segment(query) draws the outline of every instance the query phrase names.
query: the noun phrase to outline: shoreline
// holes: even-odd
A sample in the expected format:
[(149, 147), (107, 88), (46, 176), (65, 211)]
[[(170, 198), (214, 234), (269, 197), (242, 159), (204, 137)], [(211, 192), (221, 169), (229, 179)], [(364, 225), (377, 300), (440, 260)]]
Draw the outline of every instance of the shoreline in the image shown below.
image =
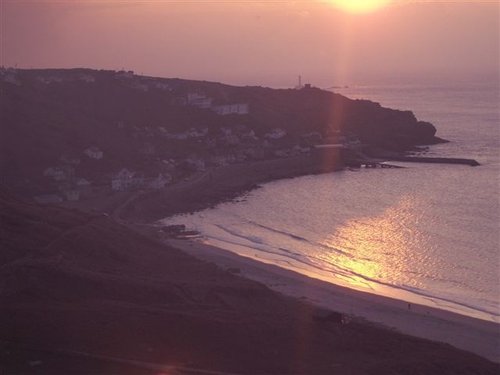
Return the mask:
[[(345, 170), (338, 162), (333, 169), (330, 162), (330, 168), (321, 167), (318, 163), (322, 160), (315, 155), (283, 159), (268, 160), (250, 163), (232, 165), (215, 170), (214, 174), (223, 181), (219, 184), (194, 177), (195, 183), (188, 186), (192, 191), (187, 195), (191, 198), (201, 190), (206, 189), (211, 200), (201, 200), (197, 203), (199, 208), (190, 210), (184, 208), (179, 204), (173, 205), (166, 210), (160, 221), (176, 215), (189, 214), (193, 212), (211, 208), (218, 204), (237, 199), (249, 191), (261, 187), (256, 183), (265, 183), (283, 179), (326, 173), (339, 172)], [(499, 324), (498, 317), (493, 313), (462, 304), (453, 301), (427, 295), (415, 293), (404, 289), (398, 289), (402, 296), (392, 296), (388, 293), (366, 292), (373, 294), (400, 300), (406, 303), (414, 303), (472, 318)], [(231, 186), (223, 192), (228, 195), (210, 196), (210, 189), (216, 189), (225, 184), (226, 179), (234, 178), (235, 167), (239, 167), (242, 174), (248, 173), (249, 169), (253, 174), (245, 175), (251, 181), (246, 181), (239, 186)], [(140, 207), (142, 203), (151, 204), (154, 199), (151, 195), (145, 194), (142, 198), (132, 202)], [(182, 186), (172, 185), (160, 199), (166, 200), (170, 195), (168, 190), (172, 190), (182, 188)], [(290, 168), (297, 159), (301, 162), (293, 169), (279, 170), (279, 174), (273, 175), (279, 167)], [(452, 307), (448, 308), (439, 306), (439, 302)], [(178, 203), (185, 201), (185, 197), (181, 197)], [(380, 285), (382, 289), (393, 287)], [(426, 299), (432, 303), (425, 303)], [(325, 281), (337, 285), (331, 281)], [(225, 251), (224, 247), (219, 247)], [(357, 289), (346, 286), (351, 289)]]
[[(166, 237), (176, 240), (182, 240), (198, 242), (208, 245), (244, 258), (248, 258), (266, 264), (270, 264), (313, 279), (317, 279), (323, 282), (352, 290), (401, 301), (411, 305), (420, 305), (439, 310), (450, 312), (454, 314), (484, 321), (500, 325), (500, 316), (494, 313), (438, 296), (434, 296), (430, 294), (420, 293), (390, 284), (378, 283), (372, 280), (365, 282), (366, 287), (358, 287), (347, 282), (339, 281), (335, 278), (339, 275), (334, 272), (307, 266), (303, 267), (287, 258), (273, 253), (271, 258), (266, 258), (265, 251), (261, 257), (259, 248), (253, 248), (248, 246), (227, 242), (232, 245), (227, 246), (223, 241), (216, 240), (216, 243), (211, 243), (214, 238), (195, 231), (190, 231), (188, 228), (188, 232), (195, 232), (197, 235)], [(245, 249), (240, 252), (238, 248)]]
[(410, 310), (406, 301), (361, 291), (323, 281), (271, 264), (261, 262), (215, 246), (192, 240), (168, 240), (164, 241), (169, 245), (197, 258), (215, 264), (221, 268), (250, 280), (256, 281), (281, 294), (301, 300), (331, 311), (335, 311), (365, 322), (385, 327), (412, 336), (450, 344), (456, 347), (482, 356), (495, 362), (500, 362), (500, 324), (472, 317), (434, 307), (412, 303)]
[[(349, 319), (357, 306), (352, 305), (359, 293), (339, 288), (323, 291), (317, 281), (275, 267), (262, 265), (227, 253), (222, 259), (234, 259), (235, 263), (221, 263), (222, 251), (213, 247), (212, 258), (196, 259), (191, 248), (198, 249), (203, 256), (210, 254), (205, 247), (185, 241), (176, 244), (189, 247), (182, 251), (153, 237), (155, 227), (129, 225), (117, 222), (113, 217), (31, 204), (0, 193), (0, 202), (10, 236), (13, 260), (3, 266), (0, 311), (0, 368), (8, 373), (71, 373), (75, 368), (87, 373), (107, 373), (148, 374), (160, 371), (180, 373), (247, 374), (403, 374), (411, 370), (427, 374), (498, 374), (499, 365), (479, 355), (441, 343), (403, 334), (358, 317)], [(368, 295), (369, 301), (357, 300), (369, 312), (379, 314), (387, 309), (376, 302), (381, 299)], [(491, 346), (491, 342), (477, 344), (477, 327), (464, 326), (462, 332), (467, 343)], [(29, 243), (47, 243), (34, 254), (20, 251)], [(405, 305), (393, 300), (394, 319), (401, 319)], [(332, 302), (333, 310), (316, 306), (318, 299)], [(485, 340), (493, 334), (486, 327), (479, 339)], [(340, 315), (342, 300), (349, 315)], [(303, 293), (284, 295), (286, 288)], [(453, 334), (460, 331), (454, 322), (450, 327)], [(31, 224), (19, 233), (20, 222)], [(252, 281), (250, 272), (262, 276)], [(437, 322), (450, 326), (445, 318)], [(275, 292), (264, 284), (273, 284)]]
[(137, 194), (123, 205), (114, 209), (112, 213), (114, 217), (123, 222), (150, 224), (170, 216), (198, 211), (213, 207), (217, 204), (233, 200), (246, 192), (256, 189), (260, 184), (283, 179), (341, 171), (344, 166), (337, 153), (322, 153), (319, 152), (292, 157), (257, 161), (238, 164), (232, 164), (198, 173), (185, 180), (158, 191), (154, 191)]
[[(181, 240), (167, 240), (168, 244), (198, 258), (209, 262), (229, 271), (239, 269), (238, 275), (261, 283), (278, 292), (331, 310), (358, 317), (367, 322), (393, 328), (405, 334), (451, 344), (457, 347), (480, 355), (496, 362), (500, 362), (500, 339), (498, 323), (484, 320), (425, 305), (413, 304), (410, 312), (406, 301), (352, 289), (305, 276), (286, 269), (253, 260), (221, 248), (193, 241)], [(315, 154), (283, 159), (267, 160), (242, 164), (235, 164), (196, 174), (187, 179), (158, 192), (141, 192), (129, 196), (124, 203), (117, 206), (111, 213), (115, 220), (158, 239), (156, 221), (178, 214), (194, 212), (213, 207), (219, 203), (232, 200), (249, 191), (259, 187), (258, 184), (277, 180), (302, 176), (334, 172), (342, 169), (341, 163), (333, 159), (325, 159), (325, 155)], [(341, 300), (340, 305), (324, 298), (334, 294), (336, 301)]]

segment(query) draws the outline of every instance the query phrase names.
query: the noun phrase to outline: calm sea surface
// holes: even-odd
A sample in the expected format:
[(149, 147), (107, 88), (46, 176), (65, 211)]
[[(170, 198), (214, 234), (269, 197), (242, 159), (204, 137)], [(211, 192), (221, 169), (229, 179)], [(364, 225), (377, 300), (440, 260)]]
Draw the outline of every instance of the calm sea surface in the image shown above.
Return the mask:
[(500, 163), (500, 127), (498, 86), (475, 85), (466, 87), (383, 86), (362, 86), (336, 90), (347, 97), (372, 99), (387, 107), (412, 110), (419, 119), (435, 123), (439, 136), (452, 142), (431, 147), (426, 154), (472, 158), (483, 164), (477, 167), (429, 164), (401, 164), (405, 169), (365, 169), (291, 179), (269, 183), (245, 196), (238, 202), (221, 204), (215, 208), (191, 215), (168, 218), (168, 223), (183, 223), (203, 233), (205, 242), (266, 262), (271, 263), (340, 285), (428, 305), (499, 322), (500, 278), (500, 197), (499, 193)]

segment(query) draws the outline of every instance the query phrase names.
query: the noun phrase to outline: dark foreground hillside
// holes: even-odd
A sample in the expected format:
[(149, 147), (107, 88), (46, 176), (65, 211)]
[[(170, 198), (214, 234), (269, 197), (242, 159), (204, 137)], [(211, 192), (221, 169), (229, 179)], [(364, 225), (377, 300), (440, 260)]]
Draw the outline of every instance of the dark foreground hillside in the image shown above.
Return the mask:
[(320, 315), (313, 307), (283, 297), (256, 283), (246, 280), (158, 243), (114, 222), (110, 217), (85, 214), (65, 209), (28, 204), (2, 191), (0, 201), (0, 372), (7, 374), (116, 374), (161, 373), (160, 368), (164, 367), (165, 373), (203, 373), (200, 369), (248, 374), (498, 374), (499, 367), (479, 357), (444, 345), (410, 337), (355, 321), (345, 325), (333, 321), (314, 319)]

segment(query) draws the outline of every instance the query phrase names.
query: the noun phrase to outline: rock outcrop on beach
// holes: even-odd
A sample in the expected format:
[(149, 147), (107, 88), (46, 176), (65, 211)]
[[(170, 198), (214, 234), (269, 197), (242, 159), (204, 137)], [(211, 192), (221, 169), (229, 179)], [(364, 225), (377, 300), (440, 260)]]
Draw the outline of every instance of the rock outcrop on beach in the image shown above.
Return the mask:
[(105, 215), (86, 214), (73, 210), (27, 203), (4, 191), (0, 193), (0, 372), (11, 374), (56, 374), (81, 373), (104, 374), (201, 373), (205, 370), (247, 374), (263, 373), (282, 374), (294, 373), (327, 374), (334, 372), (357, 374), (415, 373), (435, 374), (497, 374), (498, 366), (479, 357), (445, 345), (406, 336), (355, 320), (346, 325), (339, 319), (317, 319), (326, 315), (310, 305), (283, 297), (258, 284), (219, 269), (213, 264), (200, 261), (131, 230)]
[(311, 145), (319, 143), (350, 143), (354, 141), (377, 149), (403, 151), (419, 145), (438, 142), (433, 125), (416, 119), (412, 112), (389, 109), (367, 100), (351, 100), (338, 94), (311, 87), (299, 89), (273, 89), (261, 87), (237, 87), (212, 82), (146, 77), (127, 72), (81, 69), (58, 70), (54, 69), (38, 70), (0, 69), (0, 171), (3, 183), (30, 198), (39, 196), (38, 201), (76, 200), (90, 191), (94, 194), (106, 187), (118, 191), (132, 188), (155, 187), (160, 188), (170, 181), (204, 168), (234, 163), (284, 157), (307, 152)]

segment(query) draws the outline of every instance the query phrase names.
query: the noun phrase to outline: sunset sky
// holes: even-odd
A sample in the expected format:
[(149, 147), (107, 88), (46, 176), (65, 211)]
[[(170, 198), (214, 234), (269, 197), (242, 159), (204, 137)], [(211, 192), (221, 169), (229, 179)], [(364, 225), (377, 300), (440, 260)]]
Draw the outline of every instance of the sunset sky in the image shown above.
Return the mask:
[(499, 1), (417, 1), (361, 0), (361, 4), (355, 4), (356, 0), (258, 1), (41, 1), (1, 0), (1, 64), (5, 66), (32, 67), (86, 67), (104, 69), (126, 69), (147, 75), (199, 79), (245, 85), (263, 85), (277, 87), (294, 86), (300, 73), (306, 81), (321, 87), (340, 84), (363, 83), (422, 83), (463, 80), (498, 80), (499, 58)]

